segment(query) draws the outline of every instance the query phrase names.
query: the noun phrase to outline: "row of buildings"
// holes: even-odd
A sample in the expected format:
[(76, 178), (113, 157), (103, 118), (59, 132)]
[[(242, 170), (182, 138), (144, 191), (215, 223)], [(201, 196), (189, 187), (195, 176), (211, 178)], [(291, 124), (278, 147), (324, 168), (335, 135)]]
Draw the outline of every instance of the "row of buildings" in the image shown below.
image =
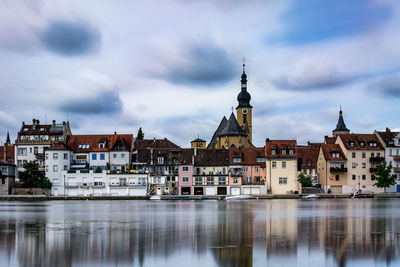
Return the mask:
[[(377, 167), (381, 162), (391, 163), (393, 167), (392, 172), (400, 178), (400, 133), (388, 129), (367, 134), (354, 134), (345, 126), (342, 109), (339, 113), (338, 123), (331, 136), (325, 136), (323, 142), (304, 145), (297, 144), (297, 140), (271, 140), (267, 138), (263, 147), (255, 147), (252, 142), (252, 107), (250, 103), (251, 97), (247, 90), (247, 77), (244, 64), (241, 78), (241, 90), (237, 97), (236, 115), (232, 112), (228, 119), (224, 116), (208, 144), (205, 140), (198, 138), (191, 142), (191, 148), (183, 148), (166, 139), (135, 140), (133, 134), (72, 135), (69, 122), (41, 124), (39, 120), (33, 119), (31, 124), (22, 123), (15, 144), (11, 144), (9, 136), (4, 146), (0, 147), (1, 177), (18, 177), (18, 173), (24, 171), (23, 164), (32, 161), (37, 162), (40, 169), (52, 183), (52, 195), (119, 195), (142, 196), (151, 194), (208, 195), (230, 195), (247, 194), (260, 195), (269, 193), (276, 194), (288, 194), (301, 192), (302, 188), (297, 179), (300, 172), (311, 176), (315, 184), (319, 184), (324, 192), (347, 193), (362, 191), (383, 192), (375, 186)], [(386, 189), (393, 192), (400, 191), (400, 185)]]

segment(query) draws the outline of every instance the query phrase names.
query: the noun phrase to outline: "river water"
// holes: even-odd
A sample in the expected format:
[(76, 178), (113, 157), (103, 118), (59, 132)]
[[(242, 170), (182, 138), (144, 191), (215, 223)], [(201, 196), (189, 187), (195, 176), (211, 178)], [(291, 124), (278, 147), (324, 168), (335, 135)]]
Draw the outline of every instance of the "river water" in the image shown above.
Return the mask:
[(250, 200), (228, 201), (71, 201), (25, 202), (0, 202), (0, 266), (188, 266), (316, 266), (400, 266), (400, 200), (346, 199), (344, 200)]

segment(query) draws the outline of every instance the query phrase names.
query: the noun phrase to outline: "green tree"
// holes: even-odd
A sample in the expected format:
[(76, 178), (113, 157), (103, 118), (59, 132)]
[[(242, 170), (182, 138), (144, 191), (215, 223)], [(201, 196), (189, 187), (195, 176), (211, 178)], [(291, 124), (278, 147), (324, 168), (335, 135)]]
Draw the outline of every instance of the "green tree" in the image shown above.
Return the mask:
[(141, 127), (140, 127), (138, 131), (136, 139), (139, 140), (143, 140), (144, 138), (144, 134)]
[(23, 165), (25, 171), (19, 173), (19, 177), (21, 181), (24, 188), (50, 188), (51, 186), (51, 182), (46, 178), (44, 173), (40, 171), (39, 170), (39, 166), (37, 163), (33, 162), (28, 162)]
[(298, 181), (302, 186), (303, 187), (308, 187), (312, 186), (312, 177), (309, 175), (305, 175), (302, 171), (298, 176), (297, 182)]
[(376, 178), (377, 182), (374, 185), (380, 188), (385, 188), (396, 184), (396, 175), (392, 174), (391, 173), (392, 166), (391, 163), (388, 165), (386, 165), (386, 162), (382, 162), (377, 168)]

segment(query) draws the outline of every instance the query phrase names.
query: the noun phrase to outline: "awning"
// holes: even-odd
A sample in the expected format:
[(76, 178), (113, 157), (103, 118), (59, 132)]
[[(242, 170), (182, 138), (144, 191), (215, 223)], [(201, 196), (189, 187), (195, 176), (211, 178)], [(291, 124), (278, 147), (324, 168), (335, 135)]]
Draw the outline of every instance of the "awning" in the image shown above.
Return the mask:
[(86, 166), (86, 164), (74, 164), (70, 166), (72, 167), (71, 168), (79, 169), (87, 167)]

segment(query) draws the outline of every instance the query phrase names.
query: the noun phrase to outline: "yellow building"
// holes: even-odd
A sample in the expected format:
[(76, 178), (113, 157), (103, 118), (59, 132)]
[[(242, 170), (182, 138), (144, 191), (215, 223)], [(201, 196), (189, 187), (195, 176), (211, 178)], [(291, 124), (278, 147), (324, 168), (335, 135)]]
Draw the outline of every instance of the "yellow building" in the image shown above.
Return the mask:
[(298, 159), (297, 144), (296, 140), (271, 140), (267, 139), (265, 148), (266, 150), (266, 178), (268, 186), (268, 190), (273, 194), (285, 194), (299, 192), (300, 188), (297, 178), (299, 173), (298, 166)]
[(243, 72), (241, 78), (241, 91), (238, 95), (237, 99), (238, 101), (238, 106), (236, 107), (237, 117), (232, 113), (228, 121), (225, 116), (224, 116), (220, 123), (211, 140), (207, 148), (209, 149), (214, 148), (244, 147), (246, 148), (253, 147), (252, 142), (252, 107), (250, 104), (251, 97), (247, 90), (247, 76), (245, 72), (245, 66), (243, 63)]
[(202, 139), (198, 138), (192, 141), (191, 142), (191, 148), (194, 149), (194, 148), (199, 149), (205, 149), (206, 147), (206, 141)]

